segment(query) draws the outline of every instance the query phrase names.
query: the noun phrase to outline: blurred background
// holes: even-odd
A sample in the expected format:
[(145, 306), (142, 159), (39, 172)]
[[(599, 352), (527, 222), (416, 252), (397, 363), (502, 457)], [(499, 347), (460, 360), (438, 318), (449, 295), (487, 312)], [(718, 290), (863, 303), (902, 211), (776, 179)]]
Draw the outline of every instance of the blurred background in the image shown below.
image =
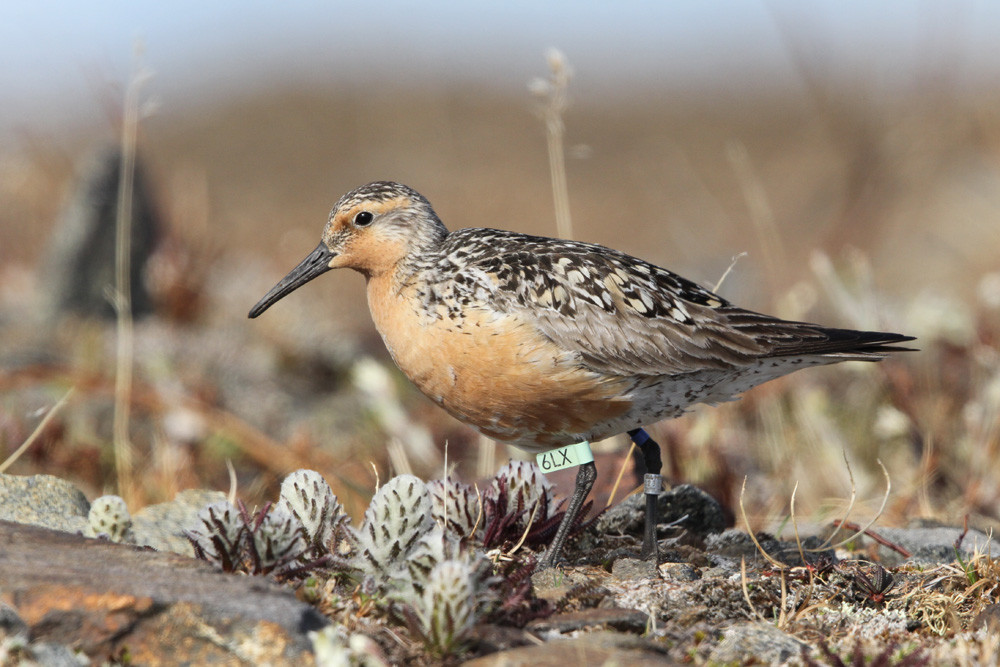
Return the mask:
[[(424, 193), (448, 227), (485, 226), (556, 235), (545, 112), (554, 74), (569, 72), (564, 155), (574, 238), (616, 247), (713, 287), (732, 264), (719, 293), (749, 308), (838, 326), (895, 330), (920, 337), (920, 351), (884, 363), (813, 370), (757, 389), (742, 401), (656, 426), (672, 480), (699, 483), (732, 510), (745, 474), (752, 524), (781, 520), (796, 480), (800, 513), (829, 519), (856, 489), (877, 510), (885, 484), (880, 459), (894, 482), (885, 521), (918, 516), (954, 523), (965, 513), (990, 526), (998, 515), (1000, 250), (1000, 4), (989, 2), (598, 2), (166, 3), (9, 2), (0, 7), (0, 406), (0, 448), (4, 457), (31, 441), (7, 472), (57, 474), (78, 483), (90, 497), (118, 490), (135, 506), (167, 499), (186, 487), (230, 488), (250, 502), (273, 498), (277, 480), (299, 466), (324, 473), (349, 507), (362, 507), (377, 482), (401, 470), (439, 478), (448, 464), (467, 482), (487, 476), (512, 453), (484, 448), (478, 436), (423, 399), (393, 368), (369, 319), (359, 275), (330, 273), (251, 322), (245, 314), (261, 295), (315, 246), (330, 206), (344, 191), (374, 179), (399, 180)], [(122, 356), (122, 334), (112, 306), (119, 182), (131, 175), (133, 347)], [(128, 433), (132, 472), (124, 482), (112, 442), (122, 358), (133, 368)], [(607, 486), (628, 460), (620, 440), (600, 460)], [(137, 165), (122, 169), (120, 146), (134, 127)], [(31, 439), (41, 420), (72, 387), (71, 397)]]

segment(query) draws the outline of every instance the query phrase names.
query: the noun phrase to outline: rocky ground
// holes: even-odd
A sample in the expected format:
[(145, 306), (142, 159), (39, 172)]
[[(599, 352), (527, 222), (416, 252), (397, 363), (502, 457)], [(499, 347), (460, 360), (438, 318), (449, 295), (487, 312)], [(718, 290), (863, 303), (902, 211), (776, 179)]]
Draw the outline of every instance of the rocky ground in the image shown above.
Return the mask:
[[(557, 571), (534, 571), (559, 509), (550, 501), (532, 522), (540, 480), (501, 502), (489, 478), (506, 457), (422, 397), (395, 371), (370, 325), (358, 276), (339, 276), (248, 324), (249, 307), (313, 245), (334, 197), (369, 173), (420, 186), (451, 226), (484, 225), (550, 235), (551, 185), (542, 134), (521, 102), (458, 89), (369, 96), (285, 90), (146, 122), (134, 188), (133, 301), (129, 353), (109, 307), (119, 156), (106, 149), (85, 164), (98, 131), (75, 137), (28, 137), (19, 149), (0, 151), (0, 201), (0, 471), (0, 514), (0, 663), (309, 663), (635, 663), (996, 664), (999, 572), (986, 537), (997, 524), (1000, 393), (1000, 281), (994, 220), (1000, 207), (999, 120), (991, 97), (905, 96), (871, 107), (869, 90), (826, 93), (819, 102), (692, 99), (670, 93), (577, 106), (568, 125), (581, 151), (569, 168), (577, 237), (613, 245), (713, 286), (732, 267), (720, 291), (727, 299), (790, 318), (915, 334), (921, 351), (869, 365), (844, 364), (767, 383), (739, 401), (654, 426), (670, 479), (691, 482), (661, 496), (660, 563), (637, 561), (641, 518), (633, 495), (578, 532)], [(464, 487), (411, 485), (407, 512), (384, 505), (389, 475), (408, 471), (426, 480), (445, 472), (485, 489), (480, 510)], [(627, 456), (615, 444), (597, 453), (596, 507), (602, 507)], [(313, 495), (277, 495), (288, 472), (305, 468), (324, 474)], [(377, 540), (367, 529), (380, 517), (421, 517)], [(127, 411), (132, 454), (120, 457), (116, 418)], [(131, 370), (131, 393), (119, 401), (118, 381)], [(394, 113), (378, 112), (391, 96)]]
[[(168, 503), (148, 507), (132, 516), (111, 496), (90, 503), (70, 484), (50, 476), (0, 476), (0, 588), (2, 600), (0, 653), (4, 664), (230, 664), (344, 664), (439, 663), (565, 665), (569, 655), (580, 664), (624, 663), (631, 664), (864, 664), (856, 656), (889, 664), (992, 664), (1000, 630), (1000, 568), (989, 552), (990, 538), (977, 531), (942, 525), (806, 536), (797, 541), (726, 529), (719, 504), (692, 486), (681, 486), (661, 494), (660, 563), (636, 560), (642, 513), (641, 496), (630, 496), (578, 533), (561, 568), (535, 572), (531, 550), (506, 538), (486, 549), (480, 532), (451, 555), (490, 570), (462, 593), (480, 600), (461, 623), (461, 605), (438, 618), (440, 599), (428, 607), (433, 583), (403, 595), (378, 578), (390, 567), (359, 565), (366, 558), (374, 564), (378, 547), (358, 536), (381, 506), (378, 493), (354, 538), (324, 537), (331, 549), (323, 562), (302, 550), (269, 565), (263, 549), (256, 564), (221, 563), (207, 515), (205, 508), (226, 506), (222, 494), (188, 491)], [(284, 491), (271, 516), (297, 511)], [(336, 512), (323, 517), (333, 531), (351, 530)], [(194, 558), (192, 542), (207, 553), (208, 562)], [(417, 562), (426, 556), (417, 549), (408, 558)], [(830, 538), (849, 541), (831, 548)], [(507, 514), (524, 521), (523, 510)], [(447, 544), (447, 528), (436, 538)]]

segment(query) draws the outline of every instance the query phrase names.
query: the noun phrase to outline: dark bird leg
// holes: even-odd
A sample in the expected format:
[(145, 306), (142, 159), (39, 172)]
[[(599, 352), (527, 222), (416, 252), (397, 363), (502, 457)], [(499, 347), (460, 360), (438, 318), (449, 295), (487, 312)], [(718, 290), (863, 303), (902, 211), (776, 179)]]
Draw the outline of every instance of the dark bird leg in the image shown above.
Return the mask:
[(644, 481), (644, 477), (647, 472), (645, 457), (641, 449), (637, 447), (632, 449), (633, 469), (633, 473), (637, 484), (642, 484)]
[(663, 487), (663, 481), (660, 472), (662, 468), (662, 463), (659, 445), (643, 429), (639, 428), (628, 432), (633, 441), (641, 451), (643, 455), (643, 460), (646, 471), (644, 475), (644, 490), (646, 502), (644, 534), (641, 555), (643, 559), (657, 562), (658, 558), (657, 528), (658, 522), (658, 497)]
[(585, 500), (592, 488), (597, 476), (596, 465), (592, 461), (580, 465), (576, 479), (574, 493), (572, 497), (554, 538), (548, 550), (540, 563), (540, 568), (544, 569), (556, 566), (565, 542), (573, 525), (575, 524)]

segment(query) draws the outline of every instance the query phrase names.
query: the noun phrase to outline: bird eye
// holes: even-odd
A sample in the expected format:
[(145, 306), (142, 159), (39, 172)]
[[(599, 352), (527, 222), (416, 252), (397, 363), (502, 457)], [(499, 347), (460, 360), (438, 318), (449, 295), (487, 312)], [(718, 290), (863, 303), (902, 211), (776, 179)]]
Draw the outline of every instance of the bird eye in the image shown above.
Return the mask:
[(354, 225), (361, 227), (366, 226), (372, 223), (374, 217), (372, 213), (368, 211), (361, 211), (355, 215), (354, 220)]

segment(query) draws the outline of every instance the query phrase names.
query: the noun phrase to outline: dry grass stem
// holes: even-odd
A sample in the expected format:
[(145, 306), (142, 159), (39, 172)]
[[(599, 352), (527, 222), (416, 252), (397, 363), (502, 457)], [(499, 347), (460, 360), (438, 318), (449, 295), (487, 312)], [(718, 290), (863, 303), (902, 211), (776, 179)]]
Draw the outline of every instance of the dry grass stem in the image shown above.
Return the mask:
[(4, 473), (12, 464), (31, 447), (61, 408), (62, 408), (75, 390), (71, 387), (63, 396), (47, 413), (24, 442), (0, 464), (0, 474)]
[(806, 561), (804, 550), (802, 546), (800, 534), (798, 529), (795, 508), (795, 501), (799, 482), (796, 480), (790, 499), (790, 516), (793, 527), (793, 532), (800, 557), (805, 565)]
[(558, 236), (568, 239), (573, 239), (573, 231), (570, 213), (565, 161), (564, 130), (563, 114), (568, 106), (568, 86), (571, 75), (571, 70), (564, 54), (556, 49), (550, 49), (546, 54), (550, 70), (550, 77), (546, 79), (535, 79), (529, 85), (530, 91), (543, 101), (541, 115), (545, 123), (550, 172), (555, 210), (555, 216)]
[(442, 529), (449, 525), (449, 504), (447, 499), (448, 493), (448, 487), (447, 483), (449, 479), (448, 458), (448, 443), (446, 440), (444, 444), (442, 467), (442, 479), (444, 483), (442, 502), (444, 513), (442, 525)]
[(513, 556), (523, 544), (527, 537), (534, 522), (540, 503), (536, 503), (529, 518), (521, 537), (517, 543), (513, 546), (511, 550), (506, 556)]
[(493, 475), (496, 471), (496, 456), (497, 442), (483, 434), (479, 434), (478, 441), (478, 451), (476, 469), (476, 478), (485, 478)]
[(407, 450), (400, 439), (393, 437), (388, 440), (386, 447), (392, 467), (396, 475), (407, 474), (414, 474), (412, 466), (410, 462)]
[(777, 627), (780, 629), (784, 629), (787, 625), (788, 620), (786, 611), (787, 599), (787, 589), (786, 574), (785, 570), (780, 570), (780, 579), (781, 593), (779, 605), (779, 614), (777, 622)]
[(741, 258), (749, 254), (745, 251), (733, 256), (730, 263), (717, 282), (711, 291), (718, 293), (723, 283)]
[[(824, 550), (830, 548), (837, 548), (859, 537), (867, 532), (881, 517), (884, 512), (887, 502), (891, 492), (891, 478), (886, 468), (880, 459), (875, 459), (882, 471), (886, 481), (886, 487), (880, 507), (876, 513), (869, 522), (841, 541), (836, 543), (831, 543), (832, 536), (826, 540), (826, 544), (810, 551)], [(835, 524), (838, 528), (845, 524)]]
[[(130, 279), (133, 211), (133, 192), (138, 128), (140, 117), (140, 91), (151, 75), (141, 65), (137, 64), (125, 92), (121, 133), (121, 152), (116, 219), (115, 260), (115, 292), (111, 300), (116, 312), (117, 334), (116, 359), (116, 379), (113, 426), (113, 444), (116, 476), (119, 493), (130, 505), (136, 500), (133, 478), (133, 446), (130, 439), (130, 429), (134, 342)], [(138, 64), (141, 50), (137, 47), (136, 59)]]
[(769, 564), (775, 569), (780, 570), (784, 570), (787, 566), (769, 555), (762, 547), (749, 524), (744, 503), (744, 499), (746, 488), (747, 478), (745, 475), (739, 497), (739, 505), (741, 518), (747, 529), (747, 532), (758, 551)]
[(238, 479), (236, 470), (230, 458), (227, 458), (225, 462), (229, 478), (229, 490), (227, 496), (227, 500), (231, 505), (235, 506), (237, 501)]
[(741, 567), (740, 571), (741, 577), (741, 587), (744, 598), (752, 614), (752, 617), (758, 620), (762, 621), (764, 620), (757, 610), (750, 597), (747, 582), (746, 560), (743, 556), (741, 559)]
[(612, 505), (617, 494), (619, 487), (628, 464), (632, 459), (633, 454), (636, 447), (633, 441), (620, 468), (608, 500), (606, 504), (606, 508)]
[[(846, 450), (842, 450), (843, 460), (848, 473), (851, 487), (851, 491), (850, 498), (847, 509), (845, 510), (843, 518), (839, 521), (834, 521), (834, 530), (829, 537), (825, 540), (823, 548), (837, 548), (831, 544), (834, 538), (841, 528), (847, 521), (856, 501), (857, 495), (857, 489), (852, 468), (848, 459)], [(843, 541), (836, 546), (843, 544)]]
[(469, 534), (468, 537), (471, 538), (475, 535), (481, 523), (484, 516), (484, 504), (481, 492), (477, 483), (474, 487), (477, 497), (477, 506), (478, 512), (476, 521)]

